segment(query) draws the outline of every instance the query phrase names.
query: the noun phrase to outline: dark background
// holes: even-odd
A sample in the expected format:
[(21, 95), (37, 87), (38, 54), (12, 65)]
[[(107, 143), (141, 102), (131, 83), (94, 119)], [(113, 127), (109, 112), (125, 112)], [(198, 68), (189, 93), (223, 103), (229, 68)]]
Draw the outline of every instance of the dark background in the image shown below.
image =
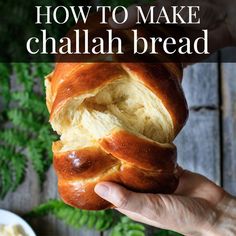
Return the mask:
[[(67, 0), (69, 1), (62, 0), (58, 1), (46, 0), (34, 0), (30, 1), (16, 0), (0, 1), (0, 45), (1, 49), (0, 56), (0, 62), (51, 62), (55, 61), (55, 55), (43, 55), (39, 54), (35, 55), (31, 55), (27, 52), (26, 45), (27, 40), (32, 37), (37, 37), (41, 38), (41, 29), (46, 29), (49, 37), (53, 37), (57, 40), (65, 36), (70, 29), (74, 26), (73, 18), (65, 24), (61, 25), (54, 23), (50, 25), (35, 25), (36, 17), (36, 10), (35, 6), (38, 5), (42, 6), (49, 5), (53, 8), (60, 5), (67, 6), (67, 7), (71, 5), (76, 6), (90, 5), (94, 6), (99, 5), (112, 5), (113, 7), (119, 4), (120, 5), (128, 6), (134, 3), (137, 3), (137, 1), (128, 0), (124, 1), (108, 1), (104, 0), (100, 1), (83, 1)], [(170, 27), (165, 24), (164, 29), (167, 30), (169, 35), (177, 39), (181, 36), (186, 36), (196, 38), (198, 33), (197, 32), (208, 28), (204, 27), (190, 29), (177, 26)], [(144, 55), (132, 57), (130, 54), (126, 54), (126, 56), (118, 59), (120, 61), (128, 61), (132, 62), (138, 60), (142, 62), (150, 62), (163, 60), (163, 57), (158, 58), (148, 57)], [(191, 55), (191, 57), (182, 57), (180, 58), (178, 54), (170, 55), (163, 61), (178, 61), (187, 63), (199, 61), (199, 57), (196, 53)], [(91, 55), (91, 57), (70, 57), (62, 57), (61, 60), (66, 61), (102, 61), (106, 60), (106, 57), (99, 57)], [(223, 60), (225, 62), (236, 62), (236, 54), (234, 49), (226, 50)], [(159, 35), (163, 26), (156, 26), (155, 32), (152, 36)], [(139, 4), (149, 3), (150, 5), (153, 1), (149, 0), (147, 1), (139, 1)], [(215, 57), (208, 59), (205, 62), (216, 62)], [(215, 43), (212, 37), (209, 42), (209, 47)], [(102, 32), (98, 30), (97, 35), (102, 34)], [(61, 11), (61, 16), (63, 20), (63, 14)], [(200, 19), (204, 23), (205, 19)], [(48, 52), (50, 52), (50, 47), (48, 47)], [(196, 5), (199, 4), (196, 0)]]

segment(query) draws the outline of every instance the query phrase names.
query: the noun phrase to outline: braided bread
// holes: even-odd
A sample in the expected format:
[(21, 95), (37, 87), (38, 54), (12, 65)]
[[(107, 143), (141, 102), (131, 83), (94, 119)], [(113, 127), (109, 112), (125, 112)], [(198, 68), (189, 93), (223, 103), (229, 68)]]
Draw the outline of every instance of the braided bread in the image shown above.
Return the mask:
[(46, 77), (47, 106), (50, 112), (50, 122), (53, 128), (60, 136), (60, 140), (53, 144), (54, 166), (58, 176), (58, 186), (61, 197), (67, 203), (77, 208), (93, 210), (98, 210), (112, 207), (110, 203), (102, 199), (94, 193), (94, 188), (97, 183), (103, 181), (110, 181), (118, 183), (133, 191), (153, 193), (172, 193), (178, 185), (178, 174), (176, 160), (176, 148), (172, 142), (185, 123), (188, 113), (186, 102), (181, 88), (182, 68), (179, 64), (172, 63), (63, 63), (58, 63), (53, 73)]

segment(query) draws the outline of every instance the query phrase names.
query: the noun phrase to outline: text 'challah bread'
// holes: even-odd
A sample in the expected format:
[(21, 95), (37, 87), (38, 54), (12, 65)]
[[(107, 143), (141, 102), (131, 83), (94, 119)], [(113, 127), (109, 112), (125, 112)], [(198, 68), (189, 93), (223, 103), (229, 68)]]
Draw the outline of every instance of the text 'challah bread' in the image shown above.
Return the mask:
[(176, 148), (172, 142), (185, 123), (188, 113), (186, 102), (181, 88), (182, 68), (179, 64), (170, 63), (57, 63), (54, 72), (46, 77), (47, 97), (47, 105), (50, 112), (50, 121), (53, 128), (60, 136), (60, 141), (53, 143), (54, 164), (58, 177), (59, 192), (63, 200), (70, 205), (83, 209), (97, 210), (112, 207), (111, 204), (100, 198), (94, 191), (95, 185), (102, 181), (110, 181), (118, 183), (133, 191), (153, 193), (172, 193), (178, 185), (178, 174), (176, 160)]

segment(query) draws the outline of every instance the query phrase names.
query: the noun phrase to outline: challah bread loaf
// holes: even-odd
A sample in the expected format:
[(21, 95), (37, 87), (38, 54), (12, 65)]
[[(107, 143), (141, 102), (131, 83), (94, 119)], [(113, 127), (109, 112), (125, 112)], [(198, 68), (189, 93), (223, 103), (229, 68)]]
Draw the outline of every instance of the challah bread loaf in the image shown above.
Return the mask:
[(102, 181), (110, 181), (118, 183), (133, 191), (152, 193), (172, 193), (178, 185), (178, 174), (176, 160), (176, 148), (172, 143), (174, 139), (185, 123), (188, 113), (186, 102), (181, 88), (182, 68), (179, 64), (172, 63), (63, 63), (58, 63), (52, 73), (46, 77), (47, 97), (47, 105), (50, 112), (50, 122), (53, 128), (60, 136), (60, 140), (53, 144), (54, 166), (58, 176), (58, 186), (61, 197), (68, 204), (82, 209), (97, 210), (112, 207), (111, 204), (100, 198), (94, 191), (95, 185)]

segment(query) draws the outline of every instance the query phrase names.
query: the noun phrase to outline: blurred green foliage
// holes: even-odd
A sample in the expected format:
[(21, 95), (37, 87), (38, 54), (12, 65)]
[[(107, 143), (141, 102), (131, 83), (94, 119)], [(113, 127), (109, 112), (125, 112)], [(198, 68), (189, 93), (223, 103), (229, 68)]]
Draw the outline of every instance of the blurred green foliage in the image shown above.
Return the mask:
[(104, 211), (87, 211), (74, 208), (69, 206), (58, 200), (51, 200), (39, 206), (34, 209), (24, 217), (35, 217), (44, 216), (50, 214), (54, 215), (57, 218), (61, 220), (67, 224), (77, 229), (79, 229), (82, 227), (86, 227), (89, 229), (94, 229), (98, 231), (103, 231), (108, 229), (113, 225), (113, 221), (114, 219), (113, 214), (114, 214), (112, 210)]
[(128, 218), (123, 216), (124, 217), (120, 217), (119, 221), (117, 223), (112, 229), (110, 233), (110, 236), (121, 236), (125, 235), (130, 236), (145, 236), (145, 229), (144, 225), (141, 224), (133, 221)]
[(52, 70), (52, 64), (37, 63), (39, 64), (28, 63), (4, 64), (0, 64), (0, 99), (1, 103), (0, 118), (0, 177), (0, 197), (2, 198), (10, 191), (15, 191), (19, 184), (23, 181), (28, 164), (31, 163), (38, 176), (41, 184), (45, 178), (45, 174), (52, 162), (51, 143), (56, 137), (52, 132), (48, 122), (48, 113), (45, 104), (44, 76)]

